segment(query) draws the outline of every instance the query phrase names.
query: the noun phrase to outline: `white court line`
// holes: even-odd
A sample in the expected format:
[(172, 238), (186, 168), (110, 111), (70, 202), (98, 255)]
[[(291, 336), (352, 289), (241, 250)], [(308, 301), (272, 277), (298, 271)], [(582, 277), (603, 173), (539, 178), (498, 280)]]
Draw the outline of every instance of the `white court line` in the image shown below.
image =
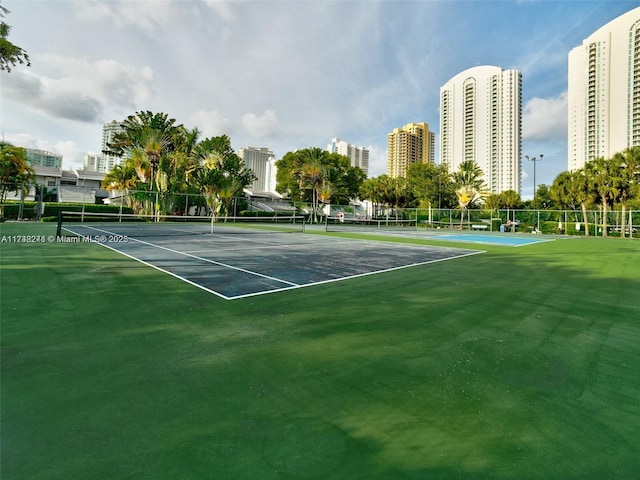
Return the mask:
[[(421, 262), (370, 272), (304, 284), (297, 284), (229, 265), (157, 245), (137, 239), (131, 237), (131, 240), (147, 245), (165, 250), (182, 255), (229, 268), (290, 285), (290, 286), (229, 297), (167, 270), (103, 243), (98, 244), (111, 250), (171, 276), (226, 300), (233, 300), (279, 292), (301, 288), (325, 284), (383, 273), (434, 263), (480, 254), (487, 252), (478, 250), (450, 257)], [(109, 234), (114, 233), (93, 227), (85, 226), (87, 228)], [(65, 227), (66, 230), (76, 235), (83, 236), (83, 235)], [(415, 247), (420, 248), (420, 245), (403, 245), (407, 247)], [(442, 249), (459, 250), (451, 247), (442, 247)], [(350, 243), (358, 240), (347, 239)], [(374, 241), (364, 241), (368, 243), (377, 243)]]
[(370, 272), (332, 279), (326, 280), (290, 287), (285, 287), (277, 289), (229, 297), (228, 300), (233, 300), (255, 296), (279, 292), (330, 283), (367, 276), (418, 266), (445, 261), (483, 253), (487, 253), (484, 251), (471, 251), (473, 252), (462, 254), (457, 256), (438, 259), (406, 265)]
[[(245, 269), (209, 259), (180, 251), (134, 238), (129, 239), (139, 243), (171, 252), (177, 254), (196, 259), (205, 262), (235, 270), (252, 275), (264, 278), (293, 286), (300, 286), (298, 284), (281, 279)], [(105, 230), (88, 226), (84, 226), (84, 228), (88, 228), (97, 231), (113, 235), (115, 233)], [(119, 250), (102, 243), (98, 243), (121, 253)], [(82, 236), (82, 235), (67, 228), (67, 230), (74, 234)], [(154, 267), (160, 270), (165, 271), (165, 270), (159, 267)], [(136, 258), (130, 255), (126, 255), (132, 258)], [(149, 263), (139, 260), (143, 263), (147, 264)], [(179, 278), (183, 278), (177, 275), (173, 275)]]
[[(265, 242), (253, 241), (257, 243), (262, 243), (265, 245), (248, 247), (242, 246), (231, 248), (219, 248), (218, 251), (228, 252), (239, 251), (251, 251), (255, 250), (287, 248), (288, 247), (303, 248), (309, 245), (316, 247), (329, 246), (333, 246), (341, 244), (346, 244), (355, 242), (366, 243), (375, 243), (370, 241), (349, 239), (339, 239), (337, 237), (335, 241), (314, 241), (304, 244), (297, 243), (293, 244), (288, 243), (286, 244)], [(188, 251), (192, 254), (205, 253), (212, 251), (209, 249), (197, 249)], [(244, 237), (235, 237), (240, 238), (244, 241)], [(451, 247), (441, 247), (446, 248), (452, 249)], [(425, 247), (423, 246), (416, 245), (419, 247)]]

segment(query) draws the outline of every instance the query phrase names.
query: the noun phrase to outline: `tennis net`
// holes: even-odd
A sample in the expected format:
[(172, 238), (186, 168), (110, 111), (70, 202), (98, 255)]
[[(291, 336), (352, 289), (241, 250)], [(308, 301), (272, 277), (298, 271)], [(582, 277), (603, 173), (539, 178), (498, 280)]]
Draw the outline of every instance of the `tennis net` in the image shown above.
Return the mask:
[(418, 223), (416, 219), (369, 219), (337, 217), (326, 217), (325, 228), (326, 232), (354, 232), (379, 231), (384, 230), (389, 231), (414, 229), (418, 229)]
[(287, 215), (269, 216), (216, 217), (208, 216), (146, 215), (141, 214), (73, 212), (63, 211), (58, 215), (57, 236), (70, 235), (79, 236), (114, 235), (133, 238), (149, 236), (156, 237), (164, 237), (185, 235), (271, 233), (283, 233), (304, 232), (305, 224), (304, 216)]

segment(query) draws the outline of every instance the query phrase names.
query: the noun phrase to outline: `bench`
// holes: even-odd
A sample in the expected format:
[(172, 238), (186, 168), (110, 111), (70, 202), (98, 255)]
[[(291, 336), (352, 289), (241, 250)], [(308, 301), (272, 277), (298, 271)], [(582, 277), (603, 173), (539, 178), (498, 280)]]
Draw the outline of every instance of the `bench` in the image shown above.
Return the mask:
[(488, 225), (484, 224), (476, 224), (471, 226), (473, 230), (486, 230), (488, 227)]

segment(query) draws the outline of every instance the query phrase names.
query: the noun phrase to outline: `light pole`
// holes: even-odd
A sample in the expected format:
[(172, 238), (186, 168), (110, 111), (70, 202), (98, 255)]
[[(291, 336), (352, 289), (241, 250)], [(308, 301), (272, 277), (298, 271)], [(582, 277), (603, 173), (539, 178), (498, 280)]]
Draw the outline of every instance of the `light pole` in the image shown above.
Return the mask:
[(539, 158), (533, 157), (530, 158), (528, 155), (525, 155), (525, 158), (529, 161), (533, 162), (533, 195), (532, 206), (535, 211), (536, 205), (536, 162), (541, 161), (543, 157), (543, 154), (539, 154)]

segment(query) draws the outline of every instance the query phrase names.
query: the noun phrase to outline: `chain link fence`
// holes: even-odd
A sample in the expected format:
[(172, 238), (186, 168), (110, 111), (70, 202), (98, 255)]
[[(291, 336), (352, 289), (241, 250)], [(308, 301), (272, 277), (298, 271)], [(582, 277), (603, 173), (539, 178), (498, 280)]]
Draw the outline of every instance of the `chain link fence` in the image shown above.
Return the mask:
[[(602, 209), (588, 210), (585, 215), (579, 210), (521, 209), (469, 209), (464, 211), (458, 209), (418, 208), (396, 208), (380, 205), (373, 205), (365, 202), (346, 205), (324, 204), (313, 205), (309, 203), (291, 201), (266, 194), (236, 197), (224, 201), (222, 211), (217, 214), (232, 217), (270, 215), (305, 215), (310, 223), (323, 223), (326, 217), (337, 217), (372, 220), (414, 220), (420, 228), (475, 230), (509, 233), (524, 233), (570, 235), (578, 235), (603, 236), (605, 227), (608, 236), (620, 236), (640, 238), (640, 210), (628, 210), (624, 212), (617, 210), (607, 211), (606, 219)], [(99, 206), (114, 211), (150, 214), (159, 212), (164, 215), (193, 216), (212, 215), (204, 195), (146, 191), (130, 191), (119, 195), (112, 196), (104, 201), (110, 206), (76, 203), (76, 209), (96, 211)], [(27, 219), (53, 216), (65, 204), (34, 202), (7, 202), (4, 206), (4, 219), (19, 218)]]

